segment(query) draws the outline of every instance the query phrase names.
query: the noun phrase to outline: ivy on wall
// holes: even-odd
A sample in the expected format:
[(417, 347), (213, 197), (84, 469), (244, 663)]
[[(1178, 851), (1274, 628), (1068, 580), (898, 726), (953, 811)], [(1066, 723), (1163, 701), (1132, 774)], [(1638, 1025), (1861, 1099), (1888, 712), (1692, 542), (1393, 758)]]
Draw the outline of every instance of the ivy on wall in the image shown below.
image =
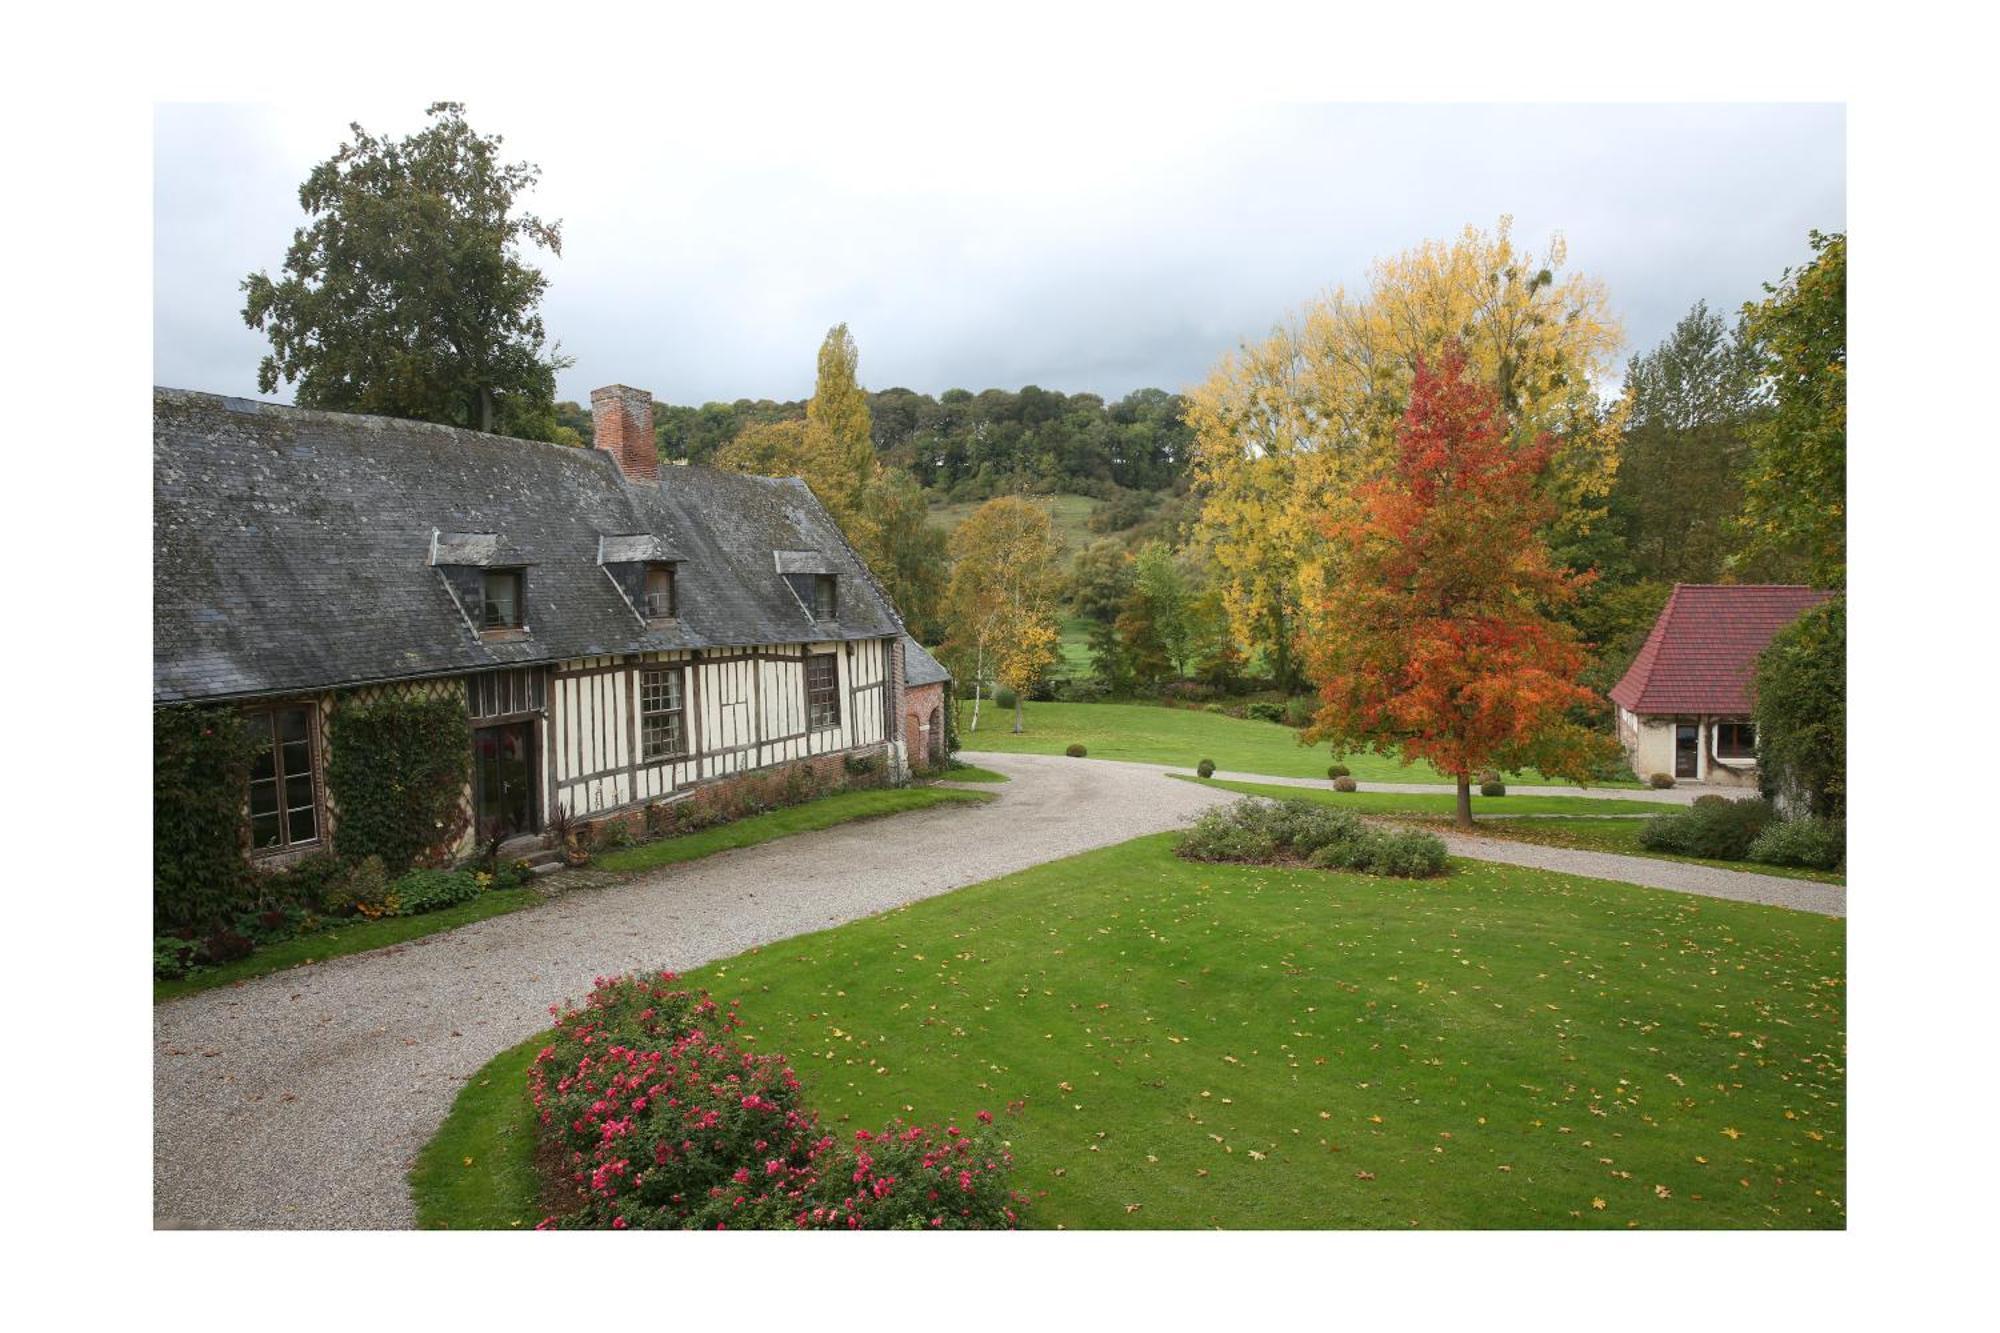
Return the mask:
[(155, 932), (189, 929), (206, 932), (229, 921), (246, 900), (249, 872), (244, 860), (246, 837), (244, 802), (253, 745), (239, 713), (232, 707), (181, 705), (154, 710), (155, 783), (154, 816)]
[(344, 701), (335, 709), (328, 746), (327, 785), (336, 812), (335, 841), (344, 859), (378, 856), (394, 875), (415, 862), (441, 862), (468, 825), (462, 797), (472, 766), (470, 727), (462, 697), (448, 695), (434, 698), (386, 698), (363, 702)]

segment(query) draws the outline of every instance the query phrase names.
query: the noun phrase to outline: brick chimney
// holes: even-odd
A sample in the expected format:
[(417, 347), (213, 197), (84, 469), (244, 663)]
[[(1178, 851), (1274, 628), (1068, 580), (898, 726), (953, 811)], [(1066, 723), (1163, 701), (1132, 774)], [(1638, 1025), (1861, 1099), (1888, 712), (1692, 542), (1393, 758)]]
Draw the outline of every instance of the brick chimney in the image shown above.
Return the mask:
[(621, 385), (612, 385), (592, 390), (594, 447), (610, 453), (626, 480), (657, 486), (659, 478), (659, 462), (653, 428), (653, 400), (650, 392)]

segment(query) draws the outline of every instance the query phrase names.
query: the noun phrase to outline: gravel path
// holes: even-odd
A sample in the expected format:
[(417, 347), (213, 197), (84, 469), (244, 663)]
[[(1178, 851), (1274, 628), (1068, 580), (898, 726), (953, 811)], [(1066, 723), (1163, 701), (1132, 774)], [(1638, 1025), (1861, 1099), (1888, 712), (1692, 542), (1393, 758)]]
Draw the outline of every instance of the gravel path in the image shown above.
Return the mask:
[[(1750, 794), (1743, 789), (1688, 783), (1667, 789), (1508, 784), (1509, 795), (1560, 796), (1588, 799), (1623, 800), (1687, 806), (1702, 794), (1714, 793), (1738, 798)], [(1266, 785), (1293, 786), (1326, 790), (1330, 785), (1327, 779), (1235, 772), (1217, 769), (1215, 779)], [(1359, 790), (1405, 794), (1455, 794), (1455, 785), (1440, 783), (1411, 783), (1361, 781)], [(1174, 775), (1195, 776), (1195, 768), (1130, 761), (1096, 761)], [(961, 752), (961, 758), (993, 768), (993, 761), (1011, 757), (1006, 754)]]
[(1001, 799), (984, 806), (950, 806), (851, 824), (711, 857), (616, 886), (567, 894), (545, 905), (390, 949), (292, 970), (155, 1006), (154, 1202), (157, 1225), (205, 1227), (408, 1227), (414, 1220), (405, 1178), (409, 1162), (441, 1121), (463, 1080), (499, 1052), (546, 1026), (550, 1003), (587, 992), (594, 976), (647, 967), (689, 968), (761, 944), (828, 927), (1064, 856), (1185, 824), (1219, 798), (1191, 784), (1164, 782), (1148, 770), (1037, 756), (1009, 756), (992, 763), (1018, 780), (986, 787)]
[[(154, 1189), (156, 1225), (197, 1227), (408, 1227), (414, 1219), (405, 1178), (410, 1160), (442, 1120), (461, 1083), (493, 1056), (545, 1026), (551, 1002), (584, 994), (595, 976), (651, 967), (685, 969), (759, 945), (835, 925), (1075, 853), (1180, 826), (1234, 794), (1159, 778), (1165, 767), (1009, 753), (967, 756), (1016, 780), (979, 788), (1000, 798), (988, 805), (945, 807), (856, 823), (718, 855), (400, 946), (288, 971), (155, 1006)], [(1846, 896), (1840, 887), (1656, 860), (1453, 835), (1446, 838), (1455, 854), (1681, 891), (1842, 915)]]

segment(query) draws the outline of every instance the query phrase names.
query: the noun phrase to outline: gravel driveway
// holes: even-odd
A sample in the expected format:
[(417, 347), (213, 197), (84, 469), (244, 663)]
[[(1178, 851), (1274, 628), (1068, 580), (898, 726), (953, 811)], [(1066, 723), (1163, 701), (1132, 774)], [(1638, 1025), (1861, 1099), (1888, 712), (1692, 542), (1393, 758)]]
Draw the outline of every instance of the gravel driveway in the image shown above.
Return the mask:
[(155, 1006), (154, 1205), (158, 1225), (210, 1227), (409, 1227), (414, 1220), (405, 1177), (410, 1160), (439, 1125), (462, 1081), (497, 1053), (547, 1026), (550, 1002), (584, 995), (595, 976), (651, 967), (685, 969), (765, 943), (824, 928), (1078, 852), (1185, 824), (1218, 797), (1191, 784), (1164, 781), (1149, 770), (1035, 755), (991, 759), (1018, 781), (988, 788), (1001, 798), (988, 805), (947, 806), (837, 827), (715, 856), (604, 889), (578, 891), (531, 910), (485, 921), (407, 945), (291, 970)]
[[(551, 1002), (587, 992), (595, 976), (651, 967), (686, 969), (766, 943), (828, 927), (1079, 852), (1179, 826), (1235, 794), (1162, 779), (1160, 767), (1048, 756), (982, 754), (967, 757), (1013, 776), (990, 805), (944, 807), (847, 825), (714, 856), (397, 947), (292, 970), (155, 1006), (154, 1200), (156, 1225), (204, 1227), (408, 1227), (415, 1221), (405, 1179), (409, 1162), (441, 1121), (461, 1083), (493, 1056), (546, 1026)], [(1837, 915), (1845, 913), (1843, 888), (1642, 858), (1454, 836), (1446, 839), (1455, 854)]]

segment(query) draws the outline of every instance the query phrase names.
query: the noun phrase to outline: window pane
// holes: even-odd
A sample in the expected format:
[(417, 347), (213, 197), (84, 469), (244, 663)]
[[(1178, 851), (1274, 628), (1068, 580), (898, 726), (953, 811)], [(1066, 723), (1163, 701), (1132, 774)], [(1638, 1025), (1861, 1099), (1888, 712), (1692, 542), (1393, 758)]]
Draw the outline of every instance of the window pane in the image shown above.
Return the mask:
[(289, 838), (292, 843), (308, 842), (316, 839), (316, 813), (312, 805), (308, 804), (302, 807), (289, 811), (287, 815)]
[(279, 818), (274, 809), (271, 813), (264, 815), (253, 815), (251, 822), (252, 845), (259, 849), (279, 846)]
[(286, 742), (305, 741), (308, 736), (308, 724), (307, 713), (304, 708), (290, 708), (277, 711), (278, 732), (280, 740)]
[(249, 807), (253, 818), (268, 814), (275, 814), (278, 808), (277, 785), (275, 781), (252, 781), (249, 791)]
[(670, 618), (674, 613), (674, 577), (671, 569), (663, 566), (653, 566), (648, 568), (646, 576), (645, 612), (649, 618)]
[(285, 798), (287, 809), (293, 809), (311, 806), (313, 802), (312, 779), (309, 772), (287, 777), (285, 784)]
[(260, 713), (249, 719), (248, 726), (257, 747), (252, 757), (251, 776), (253, 780), (270, 779), (275, 775), (275, 751), (272, 739), (272, 725), (269, 713)]
[(490, 628), (515, 628), (520, 622), (519, 608), (520, 578), (518, 573), (489, 571), (484, 576), (484, 626)]
[(814, 614), (816, 619), (830, 620), (835, 618), (835, 577), (823, 575), (816, 577), (814, 584)]

